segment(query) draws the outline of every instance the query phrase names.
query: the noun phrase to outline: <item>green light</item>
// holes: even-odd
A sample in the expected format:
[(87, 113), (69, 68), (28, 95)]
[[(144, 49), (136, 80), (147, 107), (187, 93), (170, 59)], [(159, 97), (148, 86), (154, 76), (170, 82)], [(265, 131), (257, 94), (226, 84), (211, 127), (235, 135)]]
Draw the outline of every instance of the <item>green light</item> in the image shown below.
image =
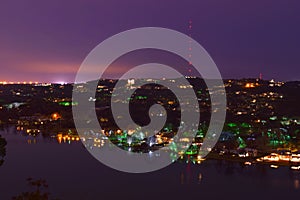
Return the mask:
[(282, 117), (282, 121), (283, 119), (285, 121), (289, 119), (286, 117)]
[(243, 123), (240, 125), (244, 128), (251, 128), (251, 125), (247, 123)]
[(235, 123), (228, 123), (227, 125), (232, 128), (233, 127), (237, 127), (237, 124)]
[(192, 155), (197, 154), (197, 151), (192, 150), (188, 150), (184, 153), (187, 155)]
[(176, 152), (177, 152), (177, 147), (176, 143), (172, 142), (169, 146), (170, 150)]
[(140, 100), (144, 100), (147, 99), (147, 96), (136, 96), (136, 99)]
[(202, 139), (204, 136), (204, 134), (203, 129), (202, 131), (201, 129), (197, 131), (197, 136), (201, 137)]
[(237, 138), (239, 144), (239, 148), (242, 148), (240, 149), (245, 148), (247, 147), (247, 146), (244, 140), (240, 137)]
[(187, 155), (193, 155), (198, 153), (198, 147), (193, 145), (184, 153)]
[(269, 119), (273, 121), (276, 120), (277, 120), (277, 116), (273, 116), (269, 118)]
[(68, 107), (66, 106), (72, 106), (70, 105), (74, 106), (78, 105), (78, 102), (69, 102), (63, 101), (58, 103), (60, 104), (59, 105), (64, 106)]

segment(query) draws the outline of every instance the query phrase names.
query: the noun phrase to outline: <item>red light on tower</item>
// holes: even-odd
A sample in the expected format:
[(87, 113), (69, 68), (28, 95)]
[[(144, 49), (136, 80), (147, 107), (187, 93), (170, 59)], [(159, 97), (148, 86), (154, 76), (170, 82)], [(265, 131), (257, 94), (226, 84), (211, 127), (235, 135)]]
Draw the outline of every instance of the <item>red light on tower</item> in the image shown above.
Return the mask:
[[(189, 58), (188, 62), (189, 68), (192, 64), (192, 41), (193, 40), (189, 39), (188, 44), (189, 45), (188, 50), (188, 60)], [(192, 20), (189, 20), (188, 30), (188, 34), (190, 38), (192, 36), (191, 32), (192, 34)], [(190, 72), (191, 74), (192, 70), (190, 67), (188, 70), (189, 74)]]

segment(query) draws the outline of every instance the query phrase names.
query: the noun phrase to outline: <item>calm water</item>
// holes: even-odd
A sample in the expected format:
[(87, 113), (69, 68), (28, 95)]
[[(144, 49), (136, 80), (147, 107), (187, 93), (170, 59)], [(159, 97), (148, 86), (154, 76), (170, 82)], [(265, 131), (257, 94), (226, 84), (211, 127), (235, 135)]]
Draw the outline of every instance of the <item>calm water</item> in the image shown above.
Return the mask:
[(210, 198), (215, 199), (219, 198), (226, 199), (243, 199), (266, 198), (270, 199), (299, 198), (300, 194), (300, 172), (295, 172), (290, 170), (286, 167), (281, 167), (277, 169), (271, 169), (268, 165), (250, 166), (246, 167), (236, 163), (229, 163), (225, 161), (206, 161), (200, 165), (180, 163), (175, 163), (159, 171), (145, 174), (129, 174), (116, 171), (105, 166), (92, 157), (79, 142), (68, 144), (60, 144), (54, 139), (48, 139), (37, 136), (35, 145), (32, 138), (19, 135), (12, 128), (4, 131), (0, 131), (0, 133), (7, 141), (7, 153), (4, 164), (0, 168), (0, 199), (8, 199), (30, 189), (27, 185), (26, 179), (30, 177), (37, 179), (40, 178), (45, 179), (49, 185), (49, 191), (52, 198), (67, 199), (115, 199), (119, 198), (126, 199), (187, 199), (195, 198), (199, 199)]

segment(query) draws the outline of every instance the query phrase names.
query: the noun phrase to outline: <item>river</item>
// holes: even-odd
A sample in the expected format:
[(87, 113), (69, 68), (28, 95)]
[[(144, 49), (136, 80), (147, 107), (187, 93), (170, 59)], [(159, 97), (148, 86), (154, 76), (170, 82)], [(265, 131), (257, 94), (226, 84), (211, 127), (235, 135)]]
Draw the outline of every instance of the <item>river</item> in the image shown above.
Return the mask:
[(91, 199), (205, 199), (209, 198), (214, 199), (260, 199), (265, 198), (269, 199), (298, 198), (300, 195), (300, 172), (291, 170), (287, 167), (280, 167), (277, 169), (272, 169), (267, 165), (259, 165), (245, 166), (238, 163), (234, 163), (225, 161), (207, 160), (200, 164), (184, 163), (176, 162), (169, 166), (158, 171), (144, 174), (130, 174), (117, 171), (110, 168), (102, 164), (90, 155), (80, 142), (63, 143), (59, 144), (55, 138), (44, 138), (40, 136), (35, 137), (20, 135), (13, 127), (0, 131), (0, 133), (7, 141), (5, 161), (0, 168), (0, 200), (9, 199), (26, 191), (30, 191), (30, 187), (27, 185), (26, 178), (45, 179), (50, 187), (46, 190), (50, 193), (50, 199), (70, 199), (74, 200)]

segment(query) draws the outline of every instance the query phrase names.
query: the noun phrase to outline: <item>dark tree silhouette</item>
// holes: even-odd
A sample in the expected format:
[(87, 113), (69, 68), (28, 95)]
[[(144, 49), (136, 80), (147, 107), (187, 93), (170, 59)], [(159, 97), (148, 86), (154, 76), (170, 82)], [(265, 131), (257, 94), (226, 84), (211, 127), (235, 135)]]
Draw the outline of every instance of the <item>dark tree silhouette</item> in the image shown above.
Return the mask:
[(6, 148), (5, 148), (7, 144), (6, 140), (0, 135), (0, 167), (4, 162), (4, 158), (6, 154)]
[(27, 181), (30, 187), (33, 188), (34, 188), (34, 190), (29, 192), (24, 192), (21, 194), (12, 198), (14, 200), (48, 200), (50, 199), (49, 194), (47, 191), (48, 185), (46, 181), (42, 179), (39, 179), (35, 180), (31, 178), (28, 178)]

